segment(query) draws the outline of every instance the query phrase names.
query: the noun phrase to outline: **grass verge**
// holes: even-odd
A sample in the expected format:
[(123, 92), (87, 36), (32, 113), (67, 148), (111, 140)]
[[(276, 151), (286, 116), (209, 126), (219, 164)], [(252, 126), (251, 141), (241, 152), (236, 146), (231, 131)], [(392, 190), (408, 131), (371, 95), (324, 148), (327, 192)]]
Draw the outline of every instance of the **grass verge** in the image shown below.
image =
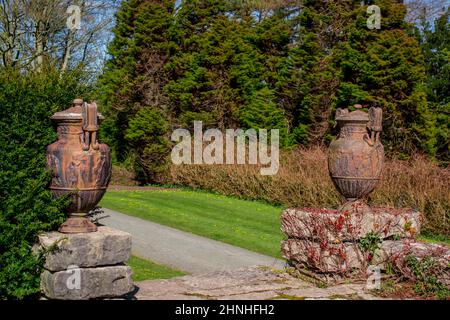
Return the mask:
[(434, 235), (426, 233), (425, 234), (421, 234), (418, 238), (418, 240), (430, 243), (436, 243), (445, 245), (450, 246), (450, 237), (443, 235)]
[(136, 256), (131, 256), (127, 263), (131, 267), (133, 271), (133, 281), (140, 281), (158, 279), (169, 279), (171, 278), (186, 275), (181, 271), (175, 270), (170, 268), (166, 266), (160, 265), (150, 261), (140, 258)]

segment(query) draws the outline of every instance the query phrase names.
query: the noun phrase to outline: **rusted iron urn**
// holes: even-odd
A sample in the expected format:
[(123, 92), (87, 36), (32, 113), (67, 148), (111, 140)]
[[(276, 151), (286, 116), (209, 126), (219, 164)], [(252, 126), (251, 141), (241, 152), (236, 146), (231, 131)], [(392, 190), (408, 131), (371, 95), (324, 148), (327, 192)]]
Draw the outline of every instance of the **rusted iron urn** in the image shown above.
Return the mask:
[(103, 196), (108, 185), (111, 173), (111, 156), (109, 147), (105, 144), (99, 143), (98, 138), (99, 123), (103, 119), (102, 115), (97, 113), (97, 107), (95, 103), (88, 104), (79, 99), (75, 99), (71, 108), (56, 113), (50, 118), (57, 123), (58, 140), (47, 147), (47, 167), (52, 173), (50, 189), (54, 197), (59, 197), (69, 194), (71, 201), (67, 209), (70, 217), (60, 226), (59, 231), (63, 233), (82, 233), (95, 232), (98, 228), (88, 219), (87, 215), (97, 204)]
[(384, 159), (384, 148), (380, 141), (380, 133), (382, 129), (382, 112), (381, 108), (370, 108), (369, 113), (364, 112), (361, 105), (355, 105), (356, 110), (351, 112), (346, 109), (338, 109), (336, 115), (336, 120), (340, 129), (338, 139), (332, 142), (329, 147), (328, 160), (329, 172), (334, 184), (340, 193), (345, 197), (347, 201), (354, 201), (365, 198), (375, 188), (381, 177)]

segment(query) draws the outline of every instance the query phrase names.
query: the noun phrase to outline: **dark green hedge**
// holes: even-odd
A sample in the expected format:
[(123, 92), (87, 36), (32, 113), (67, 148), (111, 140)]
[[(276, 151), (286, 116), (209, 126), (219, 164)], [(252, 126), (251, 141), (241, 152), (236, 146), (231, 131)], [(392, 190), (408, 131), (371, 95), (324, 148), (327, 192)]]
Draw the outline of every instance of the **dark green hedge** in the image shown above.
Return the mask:
[(22, 74), (18, 71), (2, 69), (0, 73), (0, 299), (19, 299), (36, 297), (39, 291), (39, 276), (42, 259), (32, 253), (32, 247), (39, 232), (54, 229), (64, 220), (63, 201), (55, 201), (48, 190), (49, 176), (45, 169), (45, 147), (56, 140), (56, 136), (54, 128), (49, 118), (54, 112), (66, 108), (76, 96), (82, 96), (87, 88), (81, 84), (80, 74), (72, 73), (61, 76), (56, 72), (47, 72), (39, 74)]

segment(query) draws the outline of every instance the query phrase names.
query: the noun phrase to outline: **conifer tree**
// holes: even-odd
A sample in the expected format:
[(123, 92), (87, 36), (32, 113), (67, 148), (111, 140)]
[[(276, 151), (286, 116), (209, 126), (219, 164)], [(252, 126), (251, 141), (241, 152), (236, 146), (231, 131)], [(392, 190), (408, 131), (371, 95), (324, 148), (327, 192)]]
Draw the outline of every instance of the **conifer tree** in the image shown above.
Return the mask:
[[(158, 168), (144, 163), (143, 159), (150, 159), (148, 150), (161, 150), (159, 159), (164, 159), (165, 149), (162, 129), (167, 128), (166, 139), (170, 130), (177, 127), (191, 128), (194, 120), (204, 121), (204, 128), (250, 128), (281, 129), (281, 145), (312, 144), (326, 144), (333, 138), (334, 112), (336, 108), (360, 103), (367, 107), (378, 106), (384, 108), (384, 129), (383, 140), (390, 154), (407, 156), (417, 150), (422, 150), (432, 155), (448, 155), (448, 67), (448, 25), (441, 21), (436, 32), (426, 31), (423, 54), (416, 38), (412, 34), (413, 27), (405, 22), (405, 6), (400, 0), (313, 0), (293, 1), (271, 0), (185, 0), (175, 9), (175, 0), (125, 0), (117, 16), (117, 23), (109, 50), (111, 56), (101, 80), (107, 123), (103, 127), (118, 161), (136, 160), (142, 170), (148, 167), (145, 177), (152, 177), (151, 170), (158, 172)], [(365, 10), (373, 3), (381, 8), (381, 29), (369, 29), (366, 22), (370, 14)], [(138, 137), (129, 131), (130, 127), (138, 128), (142, 135)], [(155, 116), (163, 118), (161, 123), (149, 121)], [(146, 120), (150, 122), (147, 129), (142, 127)], [(150, 139), (150, 135), (156, 135), (158, 139)]]
[[(121, 7), (116, 16), (117, 22), (113, 31), (114, 38), (108, 49), (111, 58), (107, 63), (104, 74), (100, 80), (102, 93), (101, 97), (107, 118), (106, 122), (102, 127), (106, 141), (112, 148), (115, 160), (129, 162), (138, 171), (142, 171), (148, 182), (157, 176), (149, 172), (148, 168), (153, 168), (158, 174), (164, 166), (168, 146), (166, 140), (167, 131), (158, 130), (154, 128), (166, 127), (159, 122), (165, 123), (170, 116), (168, 99), (164, 92), (164, 87), (167, 82), (165, 67), (170, 49), (169, 34), (169, 29), (172, 23), (174, 0), (127, 0), (122, 2)], [(150, 121), (147, 129), (142, 128), (143, 119), (151, 120), (148, 115), (158, 114), (162, 119), (154, 119), (154, 123)], [(129, 126), (139, 126), (142, 137), (127, 134)], [(152, 145), (136, 147), (136, 141), (146, 141)], [(150, 149), (158, 153), (152, 158), (147, 156)], [(152, 140), (147, 139), (149, 132), (158, 136)], [(141, 109), (150, 109), (145, 112)]]
[(407, 32), (410, 28), (405, 21), (406, 8), (400, 1), (392, 0), (371, 1), (381, 8), (381, 24), (380, 29), (368, 29), (367, 24), (368, 15), (366, 11), (367, 6), (356, 7), (350, 13), (353, 21), (344, 28), (345, 40), (337, 45), (335, 52), (334, 67), (338, 70), (340, 83), (336, 94), (336, 106), (341, 107), (360, 103), (368, 107), (375, 106), (383, 107), (384, 113), (384, 134), (387, 150), (401, 155), (407, 155), (418, 148), (431, 154), (435, 153), (435, 135), (434, 128), (435, 124), (426, 99), (424, 59), (420, 47), (415, 38)]
[(427, 77), (427, 94), (431, 109), (436, 119), (436, 137), (437, 141), (436, 148), (437, 157), (442, 161), (448, 164), (450, 160), (450, 98), (449, 94), (450, 90), (450, 7), (446, 12), (431, 25), (424, 16), (422, 21), (423, 33), (421, 41), (425, 62)]
[(285, 136), (286, 121), (282, 110), (277, 102), (274, 92), (277, 73), (277, 62), (286, 53), (289, 40), (289, 32), (283, 26), (281, 15), (273, 15), (257, 26), (255, 19), (250, 15), (255, 12), (250, 5), (243, 9), (244, 2), (239, 3), (220, 0), (196, 0), (183, 2), (175, 20), (172, 34), (176, 35), (177, 48), (168, 65), (171, 80), (166, 89), (181, 125), (192, 127), (192, 120), (203, 120), (206, 126), (213, 126), (221, 128), (231, 127), (281, 129), (281, 136)]
[(339, 1), (307, 0), (296, 9), (297, 13), (292, 16), (293, 38), (287, 58), (280, 64), (279, 71), (278, 93), (281, 101), (289, 117), (290, 125), (290, 133), (289, 138), (291, 144), (322, 144), (331, 139), (330, 132), (330, 121), (335, 103), (336, 92), (338, 84), (337, 71), (332, 65), (335, 45), (343, 39), (342, 27), (350, 23), (348, 14), (355, 2), (347, 0)]
[[(301, 80), (299, 77), (294, 87), (301, 88), (297, 101), (297, 112), (300, 116), (295, 124), (301, 135), (307, 128), (308, 140), (314, 142), (326, 141), (331, 129), (333, 110), (337, 107), (351, 106), (358, 103), (368, 106), (381, 106), (384, 110), (384, 139), (388, 151), (401, 155), (407, 155), (419, 148), (431, 154), (435, 153), (435, 124), (426, 99), (424, 61), (418, 42), (407, 32), (411, 27), (404, 22), (406, 8), (400, 1), (391, 0), (366, 1), (366, 4), (353, 0), (332, 1), (316, 0), (307, 0), (300, 16), (300, 32), (303, 36), (290, 54), (294, 62), (296, 51), (303, 52), (305, 48), (314, 48), (309, 58), (297, 57), (297, 62), (305, 63), (306, 74)], [(366, 11), (369, 4), (377, 4), (381, 10), (381, 29), (368, 29), (367, 22), (369, 15)], [(287, 93), (291, 97), (296, 95)]]
[(171, 29), (173, 47), (167, 67), (170, 80), (166, 87), (166, 91), (171, 100), (172, 112), (179, 121), (175, 120), (179, 125), (191, 128), (193, 120), (200, 120), (204, 122), (204, 126), (224, 128), (230, 126), (237, 121), (238, 106), (241, 102), (238, 90), (231, 85), (230, 70), (235, 57), (239, 35), (242, 31), (237, 23), (226, 15), (229, 9), (226, 0), (194, 0), (190, 1), (183, 1), (178, 11)]
[(100, 79), (100, 87), (101, 111), (105, 113), (106, 119), (101, 128), (103, 138), (111, 148), (115, 159), (121, 161), (125, 160), (125, 154), (126, 144), (123, 133), (127, 127), (129, 110), (138, 97), (132, 97), (134, 94), (134, 80), (137, 74), (136, 69), (137, 59), (136, 52), (138, 49), (135, 45), (135, 25), (136, 17), (139, 6), (139, 0), (128, 0), (122, 2), (121, 6), (116, 14), (116, 25), (113, 31), (114, 38), (108, 47), (108, 52), (111, 57), (106, 64), (104, 72)]

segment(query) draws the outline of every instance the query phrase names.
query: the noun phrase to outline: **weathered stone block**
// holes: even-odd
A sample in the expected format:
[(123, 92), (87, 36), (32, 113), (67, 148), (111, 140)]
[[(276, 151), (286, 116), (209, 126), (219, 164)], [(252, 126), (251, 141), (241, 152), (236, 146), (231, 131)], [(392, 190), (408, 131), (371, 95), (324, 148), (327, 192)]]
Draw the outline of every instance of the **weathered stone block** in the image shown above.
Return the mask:
[(115, 266), (91, 268), (84, 268), (72, 269), (64, 271), (52, 272), (45, 270), (41, 275), (41, 290), (49, 299), (74, 300), (85, 300), (98, 298), (119, 297), (125, 295), (133, 290), (133, 282), (131, 278), (132, 272), (131, 267), (123, 266)]
[(441, 283), (450, 288), (450, 248), (442, 245), (426, 243), (406, 239), (397, 241), (387, 240), (381, 242), (378, 249), (374, 253), (364, 252), (359, 245), (359, 242), (328, 243), (322, 243), (305, 239), (289, 239), (282, 242), (281, 247), (282, 253), (285, 258), (293, 263), (296, 268), (306, 268), (314, 272), (326, 274), (325, 273), (347, 274), (353, 271), (358, 270), (364, 273), (369, 266), (377, 266), (383, 271), (389, 262), (396, 272), (414, 281), (418, 280), (406, 258), (412, 256), (420, 263), (423, 259), (428, 258), (433, 262), (427, 262), (427, 270), (422, 271), (435, 277)]
[(369, 233), (372, 232), (378, 233), (382, 239), (396, 236), (402, 238), (413, 238), (419, 233), (421, 224), (421, 217), (420, 213), (412, 210), (398, 210), (390, 208), (375, 207), (370, 210), (363, 210), (343, 211), (324, 209), (320, 210), (296, 209), (288, 209), (283, 212), (281, 219), (282, 230), (289, 238), (306, 239), (316, 239), (320, 241), (335, 242), (359, 240)]
[(289, 239), (281, 243), (281, 250), (284, 258), (295, 263), (297, 265), (301, 265), (318, 272), (329, 273), (327, 272), (344, 273), (349, 272), (355, 269), (361, 270), (368, 267), (368, 255), (363, 252), (357, 243), (347, 242), (336, 244), (331, 243), (327, 244), (303, 239)]
[(55, 249), (50, 251), (46, 259), (45, 269), (52, 271), (57, 271), (66, 270), (69, 266), (74, 265), (82, 268), (113, 265), (124, 263), (129, 259), (131, 248), (131, 236), (130, 234), (108, 227), (100, 226), (97, 232), (77, 234), (64, 234), (57, 232), (51, 232), (43, 234), (39, 236), (39, 245), (41, 248), (48, 249), (55, 245)]
[(411, 268), (411, 266), (408, 262), (408, 257), (414, 257), (419, 263), (426, 258), (428, 259), (426, 270), (422, 270), (422, 272), (432, 275), (442, 284), (446, 285), (450, 290), (450, 249), (448, 246), (423, 242), (403, 240), (404, 241), (383, 241), (380, 252), (384, 259), (389, 261), (393, 267), (395, 269), (406, 277), (414, 281), (416, 276)]

